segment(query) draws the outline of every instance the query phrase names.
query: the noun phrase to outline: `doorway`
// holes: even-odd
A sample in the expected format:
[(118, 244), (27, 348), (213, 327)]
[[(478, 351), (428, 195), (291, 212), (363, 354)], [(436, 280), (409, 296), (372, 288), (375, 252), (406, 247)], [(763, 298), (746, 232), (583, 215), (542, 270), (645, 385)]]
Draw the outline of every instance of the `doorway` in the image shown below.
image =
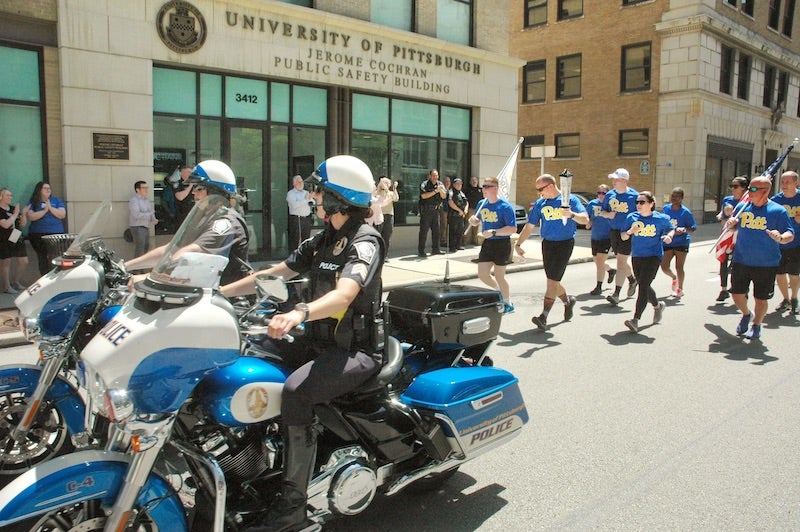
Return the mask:
[(225, 130), (225, 145), (228, 151), (228, 159), (237, 179), (237, 191), (246, 198), (243, 208), (250, 235), (250, 248), (251, 260), (255, 257), (265, 257), (271, 255), (272, 237), (270, 228), (272, 224), (269, 197), (271, 182), (268, 171), (263, 162), (269, 160), (267, 135), (267, 125), (249, 124), (228, 121)]

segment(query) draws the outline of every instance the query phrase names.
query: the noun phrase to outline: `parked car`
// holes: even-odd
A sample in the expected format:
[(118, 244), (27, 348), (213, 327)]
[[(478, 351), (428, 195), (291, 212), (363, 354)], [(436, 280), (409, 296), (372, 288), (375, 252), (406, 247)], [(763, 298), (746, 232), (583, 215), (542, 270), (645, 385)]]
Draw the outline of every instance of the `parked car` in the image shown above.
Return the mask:
[[(588, 192), (572, 192), (571, 194), (577, 197), (577, 198), (586, 210), (589, 200), (587, 198), (591, 196)], [(516, 209), (518, 206), (515, 205), (515, 211), (517, 213), (518, 233), (521, 229), (519, 215), (518, 211)], [(580, 223), (577, 225), (579, 229), (586, 229), (585, 225)], [(532, 208), (536, 200), (530, 202), (529, 208)], [(524, 220), (521, 225), (524, 226), (525, 222)], [(524, 209), (522, 209), (522, 210), (524, 214)]]
[(517, 233), (520, 233), (527, 222), (527, 213), (524, 207), (517, 204), (513, 204), (513, 208), (514, 208), (517, 227)]

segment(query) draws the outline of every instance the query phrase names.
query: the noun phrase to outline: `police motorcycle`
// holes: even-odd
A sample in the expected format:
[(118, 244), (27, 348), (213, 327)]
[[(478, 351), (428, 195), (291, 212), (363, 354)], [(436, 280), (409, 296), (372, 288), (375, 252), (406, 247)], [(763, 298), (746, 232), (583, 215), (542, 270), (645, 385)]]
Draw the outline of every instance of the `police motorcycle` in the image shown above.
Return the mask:
[[(112, 422), (106, 450), (87, 450), (59, 457), (22, 474), (0, 492), (0, 527), (22, 522), (29, 530), (240, 530), (258, 519), (277, 495), (282, 471), (281, 390), (291, 370), (278, 356), (239, 339), (258, 337), (270, 315), (269, 302), (286, 298), (270, 279), (257, 279), (262, 296), (254, 311), (237, 320), (232, 304), (215, 290), (227, 259), (187, 250), (199, 231), (210, 223), (221, 196), (209, 196), (196, 205), (147, 279), (135, 285), (134, 294), (82, 351), (79, 374), (94, 407)], [(309, 517), (316, 527), (335, 517), (358, 514), (368, 507), (377, 492), (390, 496), (412, 485), (442, 483), (463, 463), (508, 442), (527, 423), (528, 414), (515, 377), (505, 370), (465, 363), (462, 354), (470, 343), (486, 345), (499, 326), (503, 303), (484, 294), (476, 300), (459, 287), (435, 288), (413, 287), (389, 297), (383, 316), (397, 315), (399, 339), (384, 334), (384, 364), (378, 374), (350, 394), (318, 408), (318, 451), (308, 491)], [(438, 352), (441, 358), (453, 360), (432, 363)], [(421, 355), (425, 344), (431, 347), (427, 356)]]
[(0, 480), (4, 483), (13, 477), (57, 455), (95, 444), (95, 435), (102, 430), (79, 392), (74, 371), (80, 353), (94, 334), (120, 306), (127, 293), (125, 285), (128, 276), (123, 265), (113, 260), (113, 251), (107, 249), (101, 237), (103, 229), (107, 226), (112, 203), (105, 201), (94, 213), (63, 254), (52, 261), (54, 268), (35, 282), (16, 298), (15, 303), (19, 311), (21, 328), (29, 341), (39, 341), (40, 358), (36, 365), (9, 365), (0, 367)]

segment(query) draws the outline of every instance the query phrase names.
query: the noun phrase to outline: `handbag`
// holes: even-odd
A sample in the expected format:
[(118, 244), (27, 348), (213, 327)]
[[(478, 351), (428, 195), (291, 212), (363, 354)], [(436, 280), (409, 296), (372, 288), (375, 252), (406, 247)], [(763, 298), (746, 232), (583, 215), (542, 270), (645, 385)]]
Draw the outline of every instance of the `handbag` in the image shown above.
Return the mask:
[(131, 228), (126, 228), (123, 233), (123, 237), (126, 242), (131, 243), (134, 241), (132, 233), (130, 229)]

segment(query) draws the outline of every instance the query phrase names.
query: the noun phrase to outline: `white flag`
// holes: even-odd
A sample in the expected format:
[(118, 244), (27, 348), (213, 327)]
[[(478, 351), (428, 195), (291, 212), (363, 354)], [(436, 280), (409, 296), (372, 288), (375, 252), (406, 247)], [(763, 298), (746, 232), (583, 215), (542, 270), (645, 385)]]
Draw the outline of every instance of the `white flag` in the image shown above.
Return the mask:
[(498, 193), (499, 197), (508, 200), (509, 196), (511, 181), (517, 162), (519, 150), (524, 138), (520, 137), (514, 149), (501, 170), (497, 175), (499, 188)]

